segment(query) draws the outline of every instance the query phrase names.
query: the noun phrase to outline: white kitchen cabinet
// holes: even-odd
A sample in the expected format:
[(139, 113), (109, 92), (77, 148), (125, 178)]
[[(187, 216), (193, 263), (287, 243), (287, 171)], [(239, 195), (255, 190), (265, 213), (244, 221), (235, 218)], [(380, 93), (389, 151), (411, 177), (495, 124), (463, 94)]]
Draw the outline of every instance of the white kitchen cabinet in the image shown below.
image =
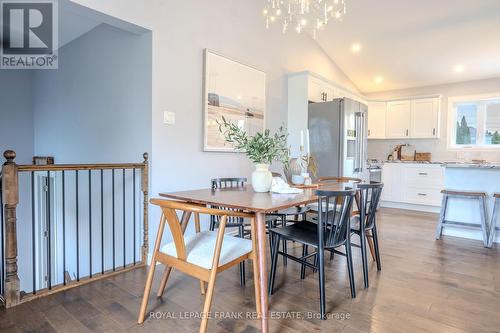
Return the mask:
[(324, 98), (323, 85), (321, 81), (317, 79), (310, 77), (308, 81), (308, 100), (312, 102), (320, 102), (325, 100), (323, 100)]
[(386, 138), (410, 138), (411, 116), (411, 100), (405, 100), (403, 101), (392, 101), (387, 104), (386, 119)]
[[(369, 105), (369, 129), (370, 131), (369, 138), (374, 139), (409, 139), (407, 138), (422, 139), (439, 138), (440, 132), (439, 128), (440, 108), (440, 97), (433, 98), (420, 98), (387, 102), (385, 110), (385, 120), (379, 119), (383, 113), (383, 102), (371, 102)], [(370, 110), (372, 109), (372, 116), (370, 118)]]
[(429, 98), (427, 99), (417, 99), (411, 101), (411, 128), (410, 132), (412, 138), (439, 138), (439, 98)]
[(401, 193), (400, 180), (401, 182), (401, 169), (399, 164), (391, 163), (384, 163), (382, 170), (382, 182), (384, 186), (381, 196), (381, 201), (389, 201), (391, 202), (400, 201)]
[[(295, 157), (299, 156), (300, 136), (301, 130), (305, 133), (308, 127), (308, 111), (310, 102), (320, 102), (329, 101), (339, 97), (340, 92), (348, 93), (347, 90), (315, 74), (308, 71), (303, 72), (288, 74), (288, 104), (287, 127), (289, 134), (288, 143), (291, 148), (290, 156)], [(349, 93), (349, 97), (354, 99), (366, 105), (366, 101), (361, 97), (353, 93)]]
[(444, 187), (444, 168), (439, 165), (428, 165), (411, 164), (407, 165), (403, 165), (401, 177), (401, 183), (404, 188), (402, 200), (404, 202), (416, 204), (435, 206), (440, 206), (442, 197), (440, 192)]
[(386, 116), (387, 102), (368, 102), (368, 139), (382, 139), (386, 137)]
[(336, 89), (332, 86), (328, 84), (326, 84), (323, 88), (325, 95), (325, 100), (327, 101), (331, 101), (336, 98), (337, 98), (335, 94)]
[(308, 82), (308, 97), (309, 101), (314, 102), (324, 102), (333, 100), (335, 95), (334, 87), (329, 84), (323, 80), (309, 75)]
[(359, 97), (343, 89), (338, 89), (340, 88), (336, 89), (335, 90), (334, 98), (348, 98), (354, 100), (361, 101), (359, 102), (366, 103), (364, 102), (359, 100)]
[(398, 163), (387, 163), (383, 165), (382, 174), (382, 180), (384, 187), (381, 198), (382, 202), (382, 206), (397, 208), (407, 208), (428, 211), (424, 207), (440, 207), (442, 196), (440, 192), (444, 187), (444, 168), (439, 164)]

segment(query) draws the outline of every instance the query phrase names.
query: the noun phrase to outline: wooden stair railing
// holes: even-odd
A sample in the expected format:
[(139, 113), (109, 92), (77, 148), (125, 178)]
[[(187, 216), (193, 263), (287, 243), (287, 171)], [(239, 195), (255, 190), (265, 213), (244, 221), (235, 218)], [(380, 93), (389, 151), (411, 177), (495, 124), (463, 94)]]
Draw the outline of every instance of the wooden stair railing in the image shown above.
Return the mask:
[[(3, 153), (6, 160), (2, 167), (1, 174), (1, 191), (3, 207), (3, 227), (5, 242), (1, 260), (5, 265), (5, 280), (0, 279), (5, 284), (0, 289), (3, 293), (0, 298), (6, 308), (10, 308), (30, 300), (65, 290), (130, 270), (145, 266), (147, 261), (149, 244), (148, 233), (148, 179), (149, 175), (148, 168), (148, 153), (143, 154), (144, 161), (140, 163), (101, 164), (63, 164), (41, 165), (17, 165), (15, 162), (16, 152), (9, 150)], [(33, 280), (33, 291), (29, 293), (21, 292), (20, 287), (20, 281), (18, 273), (18, 243), (16, 230), (17, 226), (17, 207), (19, 203), (20, 192), (19, 185), (19, 175), (24, 172), (31, 173), (32, 188), (33, 192), (33, 173), (44, 171), (49, 177), (51, 172), (61, 172), (64, 180), (64, 171), (75, 171), (75, 179), (78, 179), (78, 171), (88, 170), (89, 188), (91, 194), (90, 184), (93, 170), (101, 171), (101, 208), (103, 205), (102, 190), (103, 176), (103, 170), (111, 170), (113, 174), (113, 209), (114, 207), (114, 188), (115, 170), (123, 170), (123, 223), (125, 229), (125, 174), (126, 170), (133, 170), (134, 200), (136, 188), (136, 170), (141, 170), (140, 189), (142, 196), (142, 243), (140, 249), (140, 261), (136, 261), (136, 243), (134, 243), (134, 259), (133, 264), (126, 264), (125, 253), (125, 230), (123, 234), (123, 247), (124, 251), (122, 268), (116, 268), (113, 258), (113, 269), (105, 270), (102, 262), (102, 273), (92, 275), (92, 250), (90, 254), (90, 261), (89, 276), (67, 283), (66, 278), (62, 284), (51, 286), (50, 281), (47, 288), (37, 290), (34, 276)], [(135, 209), (136, 202), (134, 201), (134, 228), (136, 228)], [(92, 218), (89, 213), (89, 226), (92, 226)], [(134, 240), (137, 228), (133, 230)], [(31, 221), (19, 221), (23, 223), (28, 223)], [(89, 237), (92, 238), (92, 234), (89, 230)], [(36, 217), (32, 216), (33, 224)], [(78, 184), (75, 190), (78, 194)], [(92, 205), (90, 198), (88, 206)], [(20, 263), (25, 266), (30, 263)], [(116, 234), (113, 232), (113, 241)], [(50, 222), (50, 210), (48, 216)], [(66, 276), (66, 270), (62, 273)], [(113, 227), (115, 222), (113, 217)], [(105, 232), (101, 228), (101, 233)], [(31, 259), (35, 261), (35, 256)]]

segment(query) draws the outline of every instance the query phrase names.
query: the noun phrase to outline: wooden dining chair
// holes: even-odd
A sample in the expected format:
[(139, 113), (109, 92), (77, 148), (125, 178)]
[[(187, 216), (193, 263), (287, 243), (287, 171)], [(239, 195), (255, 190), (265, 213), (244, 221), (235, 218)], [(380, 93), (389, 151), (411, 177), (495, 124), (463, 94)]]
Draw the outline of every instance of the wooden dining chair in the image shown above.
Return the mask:
[(318, 180), (319, 183), (331, 182), (344, 183), (360, 183), (363, 181), (362, 180), (358, 178), (348, 177), (340, 177), (327, 176), (323, 177), (319, 177)]
[[(254, 281), (258, 281), (259, 268), (255, 260), (256, 254), (254, 215), (241, 212), (216, 209), (175, 201), (160, 199), (151, 199), (151, 204), (159, 206), (162, 211), (162, 215), (159, 226), (148, 274), (138, 319), (139, 325), (144, 322), (150, 292), (157, 263), (161, 263), (167, 266), (163, 275), (158, 292), (158, 297), (162, 296), (169, 276), (172, 269), (176, 269), (200, 280), (201, 293), (206, 295), (202, 316), (202, 320), (199, 333), (206, 332), (207, 328), (209, 315), (217, 274), (247, 259), (253, 260)], [(227, 221), (229, 217), (245, 218), (251, 220), (252, 240), (225, 235)], [(220, 217), (219, 231), (208, 231), (200, 232), (200, 214), (211, 215)], [(195, 234), (187, 236), (183, 235), (193, 212), (195, 217)], [(166, 223), (168, 225), (172, 235), (173, 241), (161, 247), (161, 243)], [(254, 283), (255, 287), (257, 314), (261, 314), (258, 283)], [(180, 222), (177, 212), (184, 212)], [(207, 281), (207, 289), (204, 288)]]
[[(247, 178), (241, 177), (234, 178), (215, 178), (211, 180), (211, 187), (213, 190), (230, 189), (244, 188), (247, 183)], [(248, 233), (245, 229), (246, 224), (244, 219), (240, 217), (231, 216), (227, 218), (226, 228), (238, 228), (238, 237), (245, 237)], [(210, 218), (210, 223), (209, 230), (213, 231), (219, 226), (220, 222), (220, 217), (211, 215)], [(240, 278), (240, 283), (243, 287), (245, 284), (245, 263), (241, 261), (239, 270)], [(212, 206), (212, 208), (218, 209), (231, 210), (235, 210), (224, 207)]]

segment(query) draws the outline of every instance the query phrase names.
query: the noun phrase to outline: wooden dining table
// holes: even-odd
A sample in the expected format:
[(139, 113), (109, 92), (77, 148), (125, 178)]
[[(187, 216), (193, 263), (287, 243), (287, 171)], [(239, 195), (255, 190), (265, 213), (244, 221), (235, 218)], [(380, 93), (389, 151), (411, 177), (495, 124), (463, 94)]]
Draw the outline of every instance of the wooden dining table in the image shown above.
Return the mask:
[[(256, 232), (257, 254), (256, 258), (259, 271), (256, 292), (259, 299), (261, 307), (261, 312), (259, 315), (261, 322), (261, 332), (269, 332), (269, 313), (267, 285), (268, 281), (267, 273), (266, 252), (266, 214), (275, 212), (284, 209), (303, 205), (317, 201), (316, 189), (304, 189), (303, 193), (297, 194), (258, 193), (253, 190), (251, 186), (247, 186), (238, 188), (212, 189), (204, 189), (158, 194), (162, 197), (198, 204), (222, 207), (241, 210), (255, 214), (255, 226)], [(350, 183), (326, 183), (319, 188), (322, 190), (327, 190), (336, 191), (356, 188), (356, 184)]]

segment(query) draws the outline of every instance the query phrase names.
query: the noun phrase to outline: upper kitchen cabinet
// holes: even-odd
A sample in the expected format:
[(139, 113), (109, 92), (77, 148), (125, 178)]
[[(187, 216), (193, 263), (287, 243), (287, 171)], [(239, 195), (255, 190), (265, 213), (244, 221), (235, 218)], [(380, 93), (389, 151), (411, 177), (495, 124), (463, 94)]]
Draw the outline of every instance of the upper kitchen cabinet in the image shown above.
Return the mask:
[(403, 101), (396, 101), (388, 102), (387, 106), (386, 119), (386, 138), (410, 138), (411, 118), (411, 106), (412, 104), (410, 100), (405, 100)]
[(309, 76), (308, 81), (309, 86), (308, 91), (308, 98), (310, 102), (324, 102), (333, 100), (335, 94), (334, 87), (329, 84), (323, 80), (313, 76)]
[(375, 101), (369, 103), (368, 124), (368, 139), (405, 139), (409, 138), (420, 139), (424, 139), (439, 138), (440, 132), (439, 127), (440, 111), (440, 97), (432, 98), (418, 98), (403, 100), (385, 102)]
[(343, 88), (328, 80), (318, 75), (308, 71), (303, 72), (288, 74), (288, 109), (287, 126), (289, 134), (288, 142), (291, 147), (291, 156), (297, 157), (299, 153), (298, 150), (300, 143), (300, 132), (303, 131), (305, 133), (308, 127), (308, 115), (309, 103), (315, 103), (331, 101), (336, 98), (347, 97), (366, 104), (366, 101), (360, 96)]
[(348, 98), (366, 104), (366, 102), (362, 100), (356, 95), (346, 90), (338, 88), (336, 88), (334, 98)]
[(427, 99), (419, 99), (411, 101), (411, 138), (439, 138), (439, 111), (440, 105), (439, 98), (429, 98)]
[(385, 138), (386, 134), (386, 116), (387, 102), (368, 102), (368, 139), (381, 139)]

